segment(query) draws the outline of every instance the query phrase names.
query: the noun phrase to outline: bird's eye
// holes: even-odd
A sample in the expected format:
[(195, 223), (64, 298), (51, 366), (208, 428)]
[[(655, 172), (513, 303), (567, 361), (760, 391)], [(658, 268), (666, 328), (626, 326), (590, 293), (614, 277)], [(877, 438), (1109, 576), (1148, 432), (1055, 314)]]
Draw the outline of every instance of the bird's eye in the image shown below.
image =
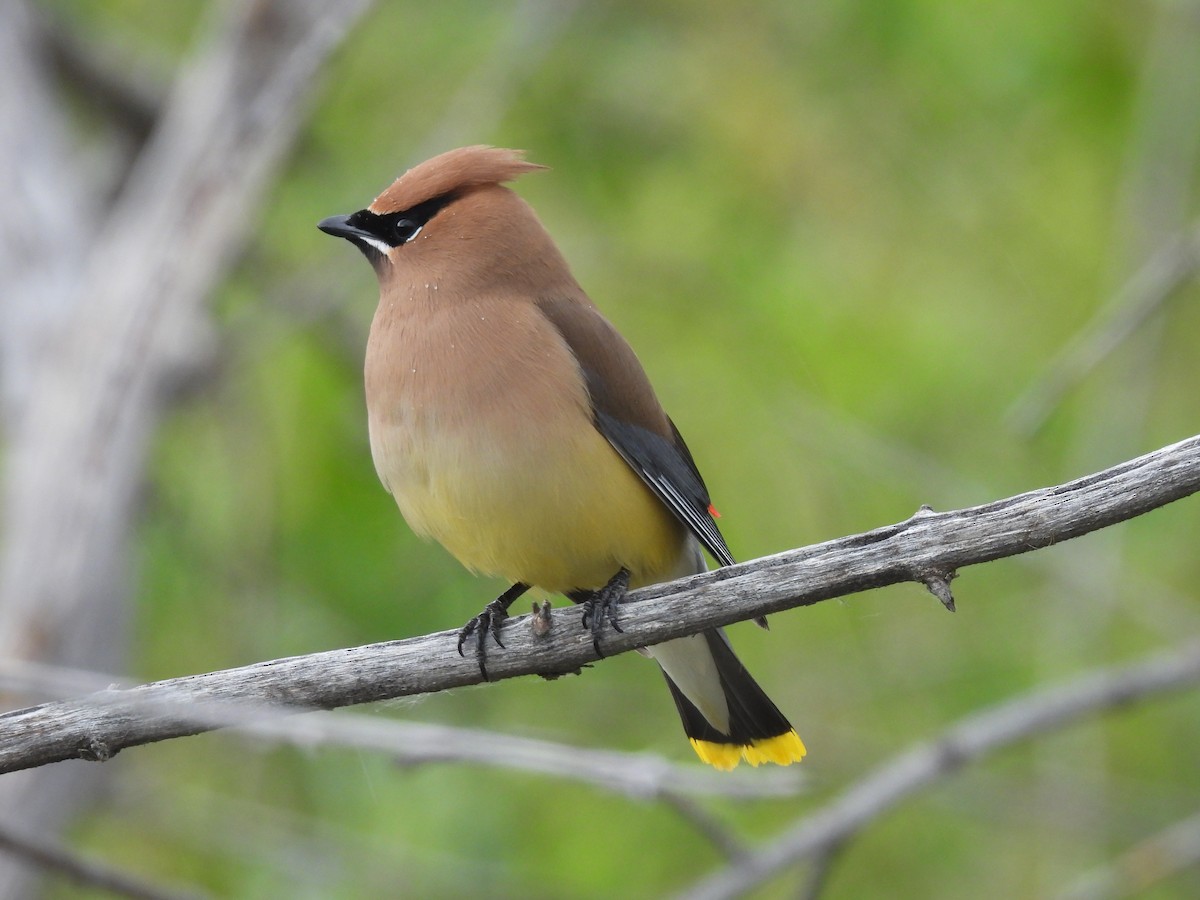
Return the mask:
[(454, 195), (452, 191), (404, 210), (382, 214), (372, 212), (368, 209), (362, 210), (350, 217), (349, 224), (378, 239), (388, 249), (378, 250), (385, 256), (389, 249), (397, 248), (413, 241), (434, 216), (453, 199)]
[(392, 239), (391, 243), (395, 246), (407, 243), (412, 240), (418, 235), (422, 228), (424, 223), (407, 217), (400, 217), (393, 222), (392, 229)]

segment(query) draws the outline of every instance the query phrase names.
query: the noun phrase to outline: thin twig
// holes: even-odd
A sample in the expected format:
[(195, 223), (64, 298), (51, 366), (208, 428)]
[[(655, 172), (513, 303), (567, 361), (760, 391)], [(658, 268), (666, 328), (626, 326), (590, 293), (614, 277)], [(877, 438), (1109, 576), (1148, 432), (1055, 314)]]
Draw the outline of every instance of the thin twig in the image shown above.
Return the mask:
[(83, 886), (138, 900), (192, 900), (206, 895), (191, 889), (184, 890), (151, 884), (106, 864), (82, 857), (62, 846), (45, 839), (37, 839), (14, 830), (8, 823), (0, 823), (0, 850), (11, 853), (48, 871), (60, 874)]
[(673, 792), (664, 792), (657, 799), (671, 809), (703, 836), (727, 858), (732, 861), (744, 858), (747, 853), (747, 847), (716, 818), (692, 799)]
[(1196, 228), (1159, 249), (1047, 366), (1045, 372), (1012, 405), (1005, 416), (1009, 424), (1019, 435), (1032, 435), (1041, 428), (1065, 395), (1134, 333), (1183, 287), (1195, 278), (1200, 266), (1200, 228)]
[(1160, 653), (1132, 665), (1099, 669), (1064, 685), (1038, 690), (965, 718), (937, 738), (898, 755), (855, 784), (822, 809), (805, 817), (781, 836), (747, 858), (699, 882), (682, 895), (690, 900), (714, 900), (742, 895), (786, 869), (839, 842), (843, 842), (910, 795), (999, 749), (1064, 727), (1084, 717), (1200, 683), (1200, 641)]
[(530, 75), (553, 50), (583, 4), (578, 0), (522, 0), (513, 9), (506, 27), (445, 104), (442, 116), (410, 155), (416, 162), (461, 144), (474, 142), (495, 130), (512, 104), (523, 79)]
[(1141, 894), (1157, 883), (1193, 866), (1200, 865), (1200, 812), (1177, 822), (1140, 842), (1107, 865), (1086, 873), (1060, 895), (1060, 900), (1100, 900)]
[(830, 875), (846, 843), (846, 840), (831, 841), (814, 854), (803, 884), (798, 896), (799, 900), (818, 900), (828, 883)]

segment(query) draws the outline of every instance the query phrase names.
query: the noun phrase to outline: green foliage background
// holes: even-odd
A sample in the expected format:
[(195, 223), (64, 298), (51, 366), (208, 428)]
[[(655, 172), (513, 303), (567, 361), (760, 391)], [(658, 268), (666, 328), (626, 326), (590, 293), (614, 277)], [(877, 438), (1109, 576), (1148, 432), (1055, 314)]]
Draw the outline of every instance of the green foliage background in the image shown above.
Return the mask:
[[(1150, 90), (1145, 59), (1178, 4), (1088, 2), (963, 4), (952, 0), (731, 4), (717, 0), (586, 3), (526, 45), (513, 37), (560, 7), (447, 0), (380, 4), (337, 56), (299, 146), (217, 304), (221, 339), (212, 374), (169, 419), (155, 448), (140, 540), (137, 678), (161, 678), (458, 626), (501, 586), (465, 574), (440, 548), (413, 539), (375, 477), (366, 438), (359, 369), (376, 290), (372, 273), (351, 249), (318, 233), (317, 219), (359, 208), (409, 165), (456, 144), (520, 146), (553, 169), (518, 184), (562, 246), (582, 284), (635, 346), (707, 477), (734, 554), (746, 559), (907, 518), (922, 503), (950, 509), (1069, 479), (1196, 432), (1198, 292), (1192, 285), (1087, 377), (1032, 436), (1011, 427), (1005, 413), (1162, 238), (1139, 204)], [(328, 750), (309, 754), (212, 734), (124, 753), (109, 801), (75, 831), (80, 846), (135, 869), (238, 897), (492, 896), (551, 897), (653, 896), (682, 887), (723, 858), (674, 811), (543, 778), (452, 765), (399, 770), (380, 757)], [(1072, 544), (966, 571), (955, 584), (960, 611), (951, 617), (918, 586), (900, 586), (774, 617), (770, 635), (739, 625), (733, 641), (808, 742), (811, 789), (798, 801), (705, 804), (746, 840), (764, 839), (886, 758), (970, 711), (1096, 665), (1125, 660), (1198, 630), (1197, 503), (1186, 502)], [(1192, 694), (1080, 726), (978, 765), (899, 808), (848, 848), (831, 876), (827, 897), (1047, 896), (1143, 837), (1197, 810), (1200, 699)], [(690, 759), (667, 694), (651, 665), (630, 655), (551, 684), (533, 678), (397, 704), (377, 713)], [(60, 0), (59, 11), (141, 59), (172, 61), (194, 41), (208, 6), (195, 2)], [(1151, 898), (1200, 895), (1195, 869), (1146, 892)], [(778, 882), (762, 896), (791, 896), (799, 876)], [(1194, 161), (1176, 188), (1189, 210)]]

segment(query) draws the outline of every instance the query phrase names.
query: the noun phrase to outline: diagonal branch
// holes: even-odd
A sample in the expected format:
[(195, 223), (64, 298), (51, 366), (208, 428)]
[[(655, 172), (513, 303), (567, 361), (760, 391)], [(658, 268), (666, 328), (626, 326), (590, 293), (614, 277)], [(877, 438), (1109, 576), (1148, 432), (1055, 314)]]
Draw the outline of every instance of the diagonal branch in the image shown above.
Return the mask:
[(1038, 432), (1065, 396), (1196, 277), (1200, 267), (1200, 226), (1164, 243), (1121, 288), (1104, 308), (1060, 351), (1037, 381), (1014, 402), (1006, 415), (1009, 424), (1024, 436)]
[(1195, 813), (1145, 838), (1110, 862), (1085, 873), (1058, 896), (1056, 900), (1105, 900), (1109, 898), (1141, 895), (1160, 882), (1188, 868), (1200, 865), (1200, 813)]
[[(864, 590), (907, 581), (947, 583), (957, 569), (1037, 549), (1127, 520), (1200, 490), (1200, 439), (1199, 435), (1075, 481), (962, 510), (940, 513), (925, 509), (901, 523), (633, 592), (622, 608), (623, 633), (610, 632), (603, 643), (607, 655)], [(106, 760), (123, 748), (215, 729), (222, 722), (188, 710), (188, 704), (259, 704), (291, 711), (332, 708), (443, 690), (481, 682), (477, 662), (454, 653), (456, 632), (442, 632), (421, 637), (281, 659), (213, 673), (190, 676), (19, 710), (0, 716), (0, 773), (73, 758)], [(508, 622), (504, 631), (505, 650), (491, 654), (488, 668), (494, 680), (532, 674), (555, 676), (577, 671), (595, 659), (590, 634), (579, 627), (577, 610), (555, 612), (549, 633), (535, 637), (526, 617)]]
[(0, 852), (14, 854), (24, 861), (32, 862), (46, 871), (56, 873), (79, 886), (134, 900), (199, 900), (203, 895), (193, 890), (155, 885), (113, 867), (107, 863), (81, 856), (70, 849), (45, 838), (38, 838), (13, 827), (7, 822), (0, 822)]

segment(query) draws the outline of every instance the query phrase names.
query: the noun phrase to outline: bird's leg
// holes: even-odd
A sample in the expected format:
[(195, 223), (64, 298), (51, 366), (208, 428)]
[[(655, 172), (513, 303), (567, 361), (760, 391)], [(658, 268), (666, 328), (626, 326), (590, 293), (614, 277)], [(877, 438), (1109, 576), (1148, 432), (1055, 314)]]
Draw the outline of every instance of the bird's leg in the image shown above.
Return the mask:
[(627, 568), (622, 567), (599, 591), (576, 591), (567, 595), (571, 600), (583, 606), (582, 624), (585, 629), (590, 629), (597, 656), (604, 656), (599, 647), (605, 621), (617, 632), (622, 632), (618, 622), (618, 604), (627, 592), (631, 573)]
[(500, 628), (507, 615), (512, 603), (529, 589), (529, 585), (517, 582), (494, 600), (487, 604), (480, 613), (463, 626), (458, 635), (457, 649), (460, 656), (464, 656), (463, 645), (472, 634), (476, 634), (476, 657), (483, 680), (488, 681), (488, 675), (485, 664), (486, 650), (486, 637), (490, 633), (498, 646), (504, 647), (500, 637)]

